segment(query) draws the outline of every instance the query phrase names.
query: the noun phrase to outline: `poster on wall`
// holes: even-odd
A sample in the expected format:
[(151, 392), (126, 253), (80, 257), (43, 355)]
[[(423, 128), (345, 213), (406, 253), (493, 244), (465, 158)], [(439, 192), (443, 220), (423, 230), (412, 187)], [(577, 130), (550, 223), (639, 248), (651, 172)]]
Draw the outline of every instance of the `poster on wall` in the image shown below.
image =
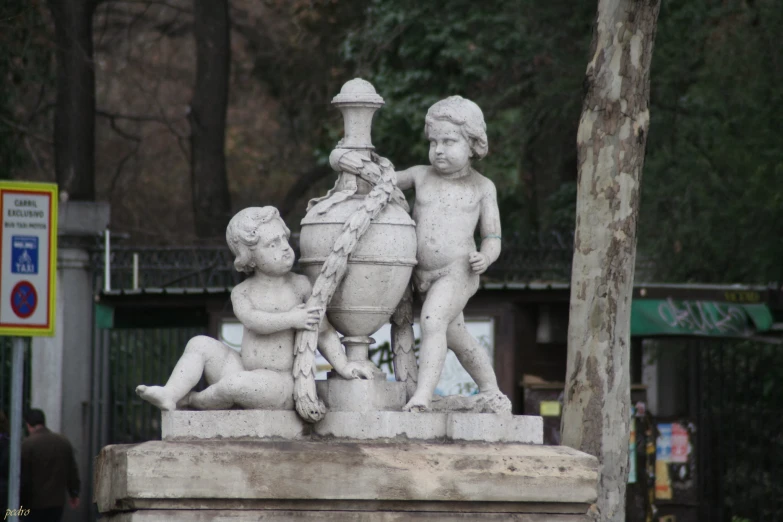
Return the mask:
[(667, 463), (671, 462), (672, 444), (672, 424), (665, 423), (667, 424), (657, 424), (658, 435), (656, 441), (656, 461)]
[(671, 463), (688, 463), (689, 447), (689, 437), (686, 427), (678, 423), (673, 423), (671, 426)]

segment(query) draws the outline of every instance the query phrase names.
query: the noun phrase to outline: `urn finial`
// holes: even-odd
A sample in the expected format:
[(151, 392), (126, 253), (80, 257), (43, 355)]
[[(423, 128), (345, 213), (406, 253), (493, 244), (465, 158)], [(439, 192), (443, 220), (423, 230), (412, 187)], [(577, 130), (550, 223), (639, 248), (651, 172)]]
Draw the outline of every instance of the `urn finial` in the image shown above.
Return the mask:
[(356, 78), (345, 83), (339, 94), (334, 97), (332, 103), (343, 113), (345, 134), (338, 144), (336, 148), (359, 149), (370, 150), (374, 149), (371, 140), (371, 130), (373, 116), (377, 109), (384, 105), (384, 100), (376, 91), (373, 85), (369, 82), (360, 78)]

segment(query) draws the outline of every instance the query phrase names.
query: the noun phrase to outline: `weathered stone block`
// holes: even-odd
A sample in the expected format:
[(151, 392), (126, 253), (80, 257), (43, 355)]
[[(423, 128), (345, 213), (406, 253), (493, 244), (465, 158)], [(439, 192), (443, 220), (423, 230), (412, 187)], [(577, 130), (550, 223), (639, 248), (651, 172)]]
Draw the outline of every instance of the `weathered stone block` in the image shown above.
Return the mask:
[(330, 438), (350, 440), (365, 440), (386, 441), (392, 440), (447, 441), (477, 441), (543, 444), (543, 425), (541, 417), (462, 413), (412, 413), (397, 411), (356, 412), (348, 411), (329, 411), (323, 420), (313, 425), (303, 422), (294, 411), (274, 410), (216, 410), (212, 411), (178, 411), (162, 412), (162, 438), (166, 441), (211, 440), (307, 440), (311, 438)]
[(458, 441), (513, 442), (535, 444), (543, 444), (543, 419), (539, 416), (504, 415), (481, 413), (449, 413), (447, 424), (447, 439)]
[(179, 410), (162, 412), (162, 439), (167, 441), (184, 440), (218, 440), (222, 439), (257, 440), (270, 438), (295, 440), (307, 437), (311, 430), (310, 426), (303, 422), (293, 410), (224, 410), (196, 411)]
[[(96, 499), (101, 513), (136, 510), (207, 510), (380, 511), (439, 511), (497, 513), (529, 512), (562, 515), (584, 514), (589, 504), (595, 501), (598, 472), (597, 459), (569, 448), (519, 444), (467, 443), (463, 444), (275, 441), (243, 442), (226, 441), (166, 442), (157, 441), (136, 445), (108, 446), (102, 450), (96, 470)], [(187, 520), (233, 520), (229, 518), (200, 518), (203, 514)], [(128, 520), (156, 520), (152, 518), (132, 518)], [(367, 520), (395, 520), (391, 518), (371, 518)]]
[(363, 379), (349, 380), (338, 377), (333, 377), (326, 380), (316, 382), (317, 392), (331, 412), (342, 411), (364, 412), (377, 411), (401, 411), (406, 402), (405, 383), (380, 379), (361, 380)]
[(543, 422), (540, 416), (519, 416), (488, 414), (456, 413), (415, 413), (383, 411), (381, 412), (329, 412), (322, 421), (314, 425), (314, 433), (321, 436), (359, 440), (396, 439), (419, 440), (506, 442), (530, 444), (543, 444)]

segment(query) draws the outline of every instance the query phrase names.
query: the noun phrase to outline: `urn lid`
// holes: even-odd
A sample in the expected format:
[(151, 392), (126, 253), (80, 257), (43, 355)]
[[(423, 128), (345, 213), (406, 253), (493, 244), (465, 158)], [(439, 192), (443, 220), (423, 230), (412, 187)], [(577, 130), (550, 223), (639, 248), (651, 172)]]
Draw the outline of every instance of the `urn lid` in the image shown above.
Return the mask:
[(369, 82), (360, 78), (355, 78), (345, 83), (341, 89), (340, 93), (333, 98), (332, 104), (359, 103), (365, 103), (383, 105), (385, 100), (378, 94), (373, 85)]

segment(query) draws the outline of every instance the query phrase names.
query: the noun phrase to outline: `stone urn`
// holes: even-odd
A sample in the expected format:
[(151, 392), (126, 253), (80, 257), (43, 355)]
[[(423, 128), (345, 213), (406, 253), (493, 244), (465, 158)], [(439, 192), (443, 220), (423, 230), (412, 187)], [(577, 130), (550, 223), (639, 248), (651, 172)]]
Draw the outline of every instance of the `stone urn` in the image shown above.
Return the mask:
[[(369, 337), (388, 321), (401, 299), (409, 283), (416, 260), (416, 241), (415, 224), (403, 207), (390, 201), (376, 216), (359, 240), (349, 258), (347, 271), (326, 309), (328, 319), (342, 336), (348, 359), (352, 361), (368, 361), (368, 349), (373, 340)], [(300, 247), (301, 253), (300, 266), (314, 284), (323, 264), (343, 230), (345, 224), (362, 205), (367, 195), (373, 187), (371, 183), (354, 174), (339, 171), (337, 185), (327, 196), (314, 200), (301, 224)], [(371, 142), (371, 129), (373, 113), (385, 103), (370, 83), (360, 79), (355, 79), (346, 83), (332, 102), (343, 113), (346, 136), (337, 144), (337, 149), (359, 151), (369, 162), (374, 148)]]

